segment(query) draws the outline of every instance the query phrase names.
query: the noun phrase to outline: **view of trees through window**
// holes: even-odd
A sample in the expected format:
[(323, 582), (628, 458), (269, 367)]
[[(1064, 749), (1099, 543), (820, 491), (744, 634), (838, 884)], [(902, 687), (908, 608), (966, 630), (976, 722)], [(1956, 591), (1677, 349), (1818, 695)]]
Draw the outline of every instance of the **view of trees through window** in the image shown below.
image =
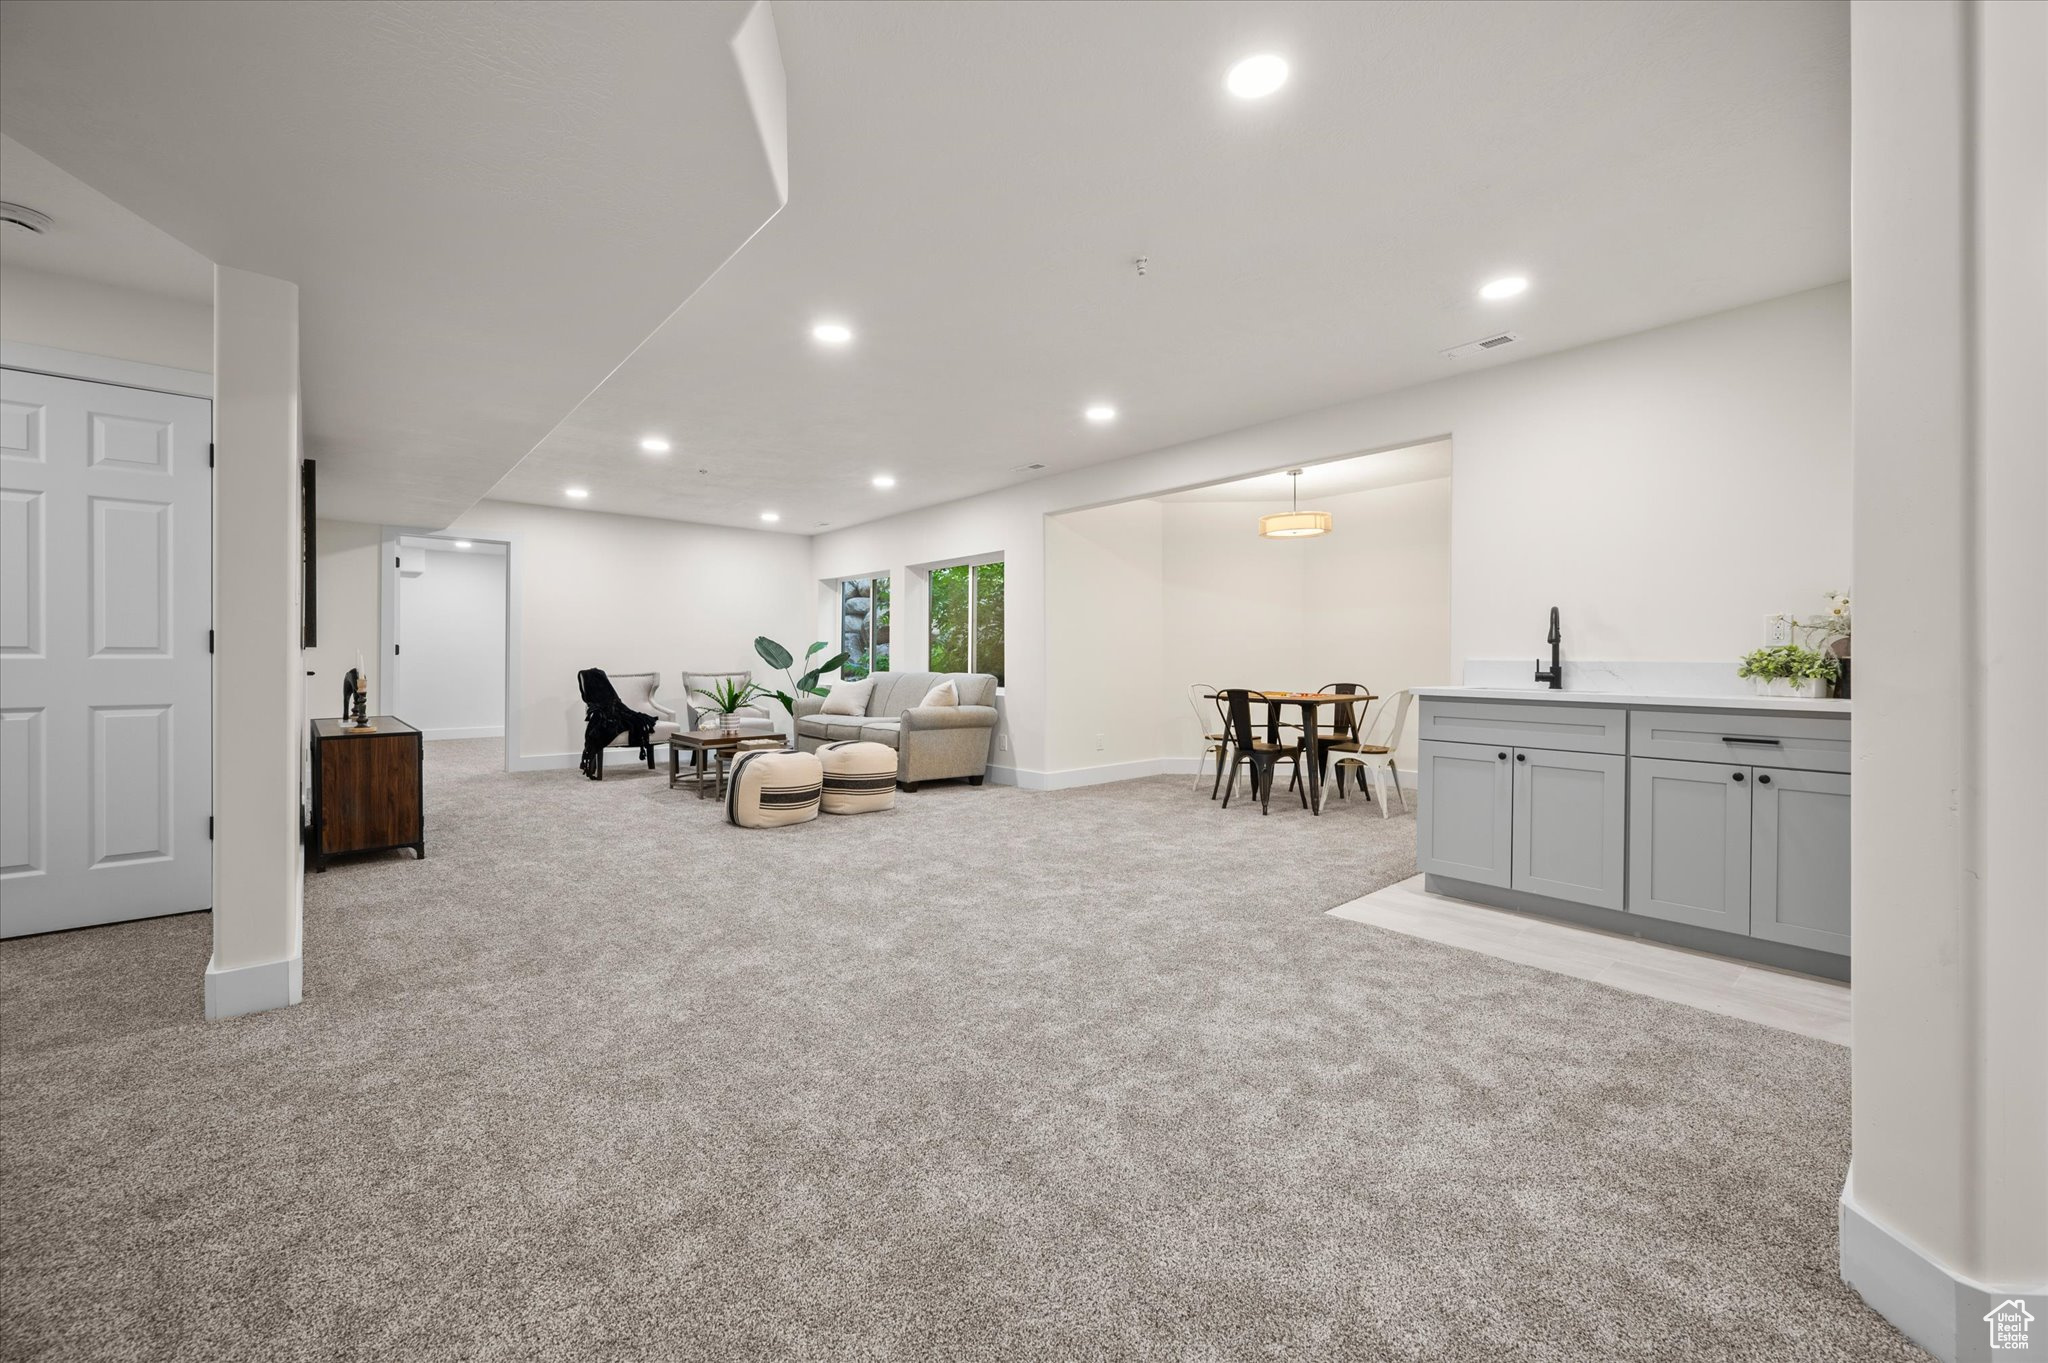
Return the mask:
[(841, 635), (840, 646), (848, 656), (840, 671), (841, 679), (855, 681), (889, 669), (890, 584), (886, 575), (869, 578), (843, 580), (840, 585)]
[(1000, 686), (1004, 681), (1004, 565), (1000, 562), (935, 569), (930, 573), (930, 606), (929, 667), (934, 672), (971, 672), (995, 674)]

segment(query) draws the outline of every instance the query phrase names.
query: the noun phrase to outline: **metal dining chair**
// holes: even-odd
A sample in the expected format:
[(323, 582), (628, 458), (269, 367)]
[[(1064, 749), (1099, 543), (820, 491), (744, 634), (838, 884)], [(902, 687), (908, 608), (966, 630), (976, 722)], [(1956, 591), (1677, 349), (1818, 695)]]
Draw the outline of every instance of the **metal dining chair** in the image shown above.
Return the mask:
[[(1356, 741), (1359, 737), (1359, 722), (1363, 705), (1340, 704), (1332, 707), (1332, 728), (1326, 730), (1321, 727), (1321, 720), (1317, 719), (1317, 730), (1310, 744), (1314, 750), (1312, 755), (1320, 773), (1327, 778), (1329, 770), (1328, 754), (1336, 744)], [(1357, 682), (1336, 682), (1319, 687), (1318, 694), (1371, 696), (1370, 686)]]
[[(1261, 694), (1240, 688), (1229, 688), (1220, 693), (1227, 718), (1226, 729), (1231, 750), (1229, 777), (1223, 796), (1223, 806), (1227, 809), (1234, 792), (1240, 767), (1249, 764), (1252, 769), (1253, 794), (1261, 801), (1262, 814), (1270, 812), (1270, 798), (1276, 767), (1282, 760), (1293, 764), (1297, 777), (1303, 749), (1258, 737), (1251, 716), (1251, 707)], [(1304, 785), (1300, 793), (1303, 807), (1308, 808), (1308, 795)]]
[(1372, 798), (1366, 784), (1368, 773), (1374, 778), (1382, 818), (1389, 817), (1384, 782), (1391, 777), (1394, 796), (1400, 800), (1403, 813), (1409, 810), (1400, 784), (1396, 755), (1413, 693), (1404, 688), (1388, 697), (1364, 733), (1351, 740), (1331, 744), (1327, 750), (1333, 754), (1336, 777), (1341, 798), (1347, 764), (1355, 767), (1358, 788)]
[(1199, 789), (1199, 779), (1203, 762), (1213, 759), (1215, 778), (1212, 784), (1212, 800), (1220, 790), (1223, 765), (1229, 749), (1227, 720), (1218, 689), (1208, 684), (1192, 683), (1187, 688), (1188, 700), (1203, 738), (1195, 772), (1195, 789)]

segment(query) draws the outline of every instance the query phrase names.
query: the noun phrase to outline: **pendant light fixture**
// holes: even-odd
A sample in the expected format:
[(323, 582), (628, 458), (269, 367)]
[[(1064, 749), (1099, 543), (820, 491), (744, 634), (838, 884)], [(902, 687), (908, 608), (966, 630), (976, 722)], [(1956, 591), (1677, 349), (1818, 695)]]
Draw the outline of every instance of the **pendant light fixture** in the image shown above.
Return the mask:
[(1298, 503), (1298, 480), (1304, 470), (1298, 469), (1288, 470), (1288, 476), (1295, 481), (1291, 484), (1293, 509), (1285, 513), (1275, 513), (1262, 516), (1259, 522), (1260, 537), (1279, 538), (1311, 537), (1329, 533), (1333, 526), (1331, 513), (1316, 511), (1301, 512)]

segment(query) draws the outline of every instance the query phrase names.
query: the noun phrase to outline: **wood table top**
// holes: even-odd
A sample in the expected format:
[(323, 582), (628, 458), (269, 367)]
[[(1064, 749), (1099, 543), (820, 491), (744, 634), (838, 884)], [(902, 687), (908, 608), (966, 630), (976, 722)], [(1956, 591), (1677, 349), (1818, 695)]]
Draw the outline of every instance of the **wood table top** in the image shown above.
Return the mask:
[(1299, 693), (1279, 691), (1260, 691), (1252, 693), (1258, 698), (1271, 702), (1324, 704), (1349, 703), (1364, 703), (1379, 699), (1374, 694), (1364, 692), (1343, 694), (1323, 693)]
[(735, 732), (729, 733), (717, 730), (704, 731), (683, 731), (670, 735), (666, 741), (671, 744), (686, 747), (698, 747), (705, 748), (734, 745), (750, 738), (762, 738), (768, 735)]

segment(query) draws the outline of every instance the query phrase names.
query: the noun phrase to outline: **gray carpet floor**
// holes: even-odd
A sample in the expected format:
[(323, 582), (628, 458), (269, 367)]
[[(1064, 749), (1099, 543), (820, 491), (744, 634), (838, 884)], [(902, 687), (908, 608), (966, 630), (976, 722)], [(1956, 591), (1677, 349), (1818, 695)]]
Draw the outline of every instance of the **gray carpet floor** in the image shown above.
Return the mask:
[(10, 1359), (807, 1359), (1922, 1360), (1837, 1280), (1832, 1222), (1848, 1154), (1849, 1062), (1839, 1047), (1325, 916), (1321, 910), (1411, 873), (1414, 824), (1350, 806), (1317, 821), (1294, 808), (1220, 810), (1171, 777), (1057, 793), (931, 786), (890, 813), (747, 833), (652, 773), (501, 775), (492, 743), (429, 744), (429, 860), (379, 856), (307, 877), (304, 1006), (214, 1025), (198, 1017), (209, 923), (196, 915), (0, 945), (0, 1356)]

